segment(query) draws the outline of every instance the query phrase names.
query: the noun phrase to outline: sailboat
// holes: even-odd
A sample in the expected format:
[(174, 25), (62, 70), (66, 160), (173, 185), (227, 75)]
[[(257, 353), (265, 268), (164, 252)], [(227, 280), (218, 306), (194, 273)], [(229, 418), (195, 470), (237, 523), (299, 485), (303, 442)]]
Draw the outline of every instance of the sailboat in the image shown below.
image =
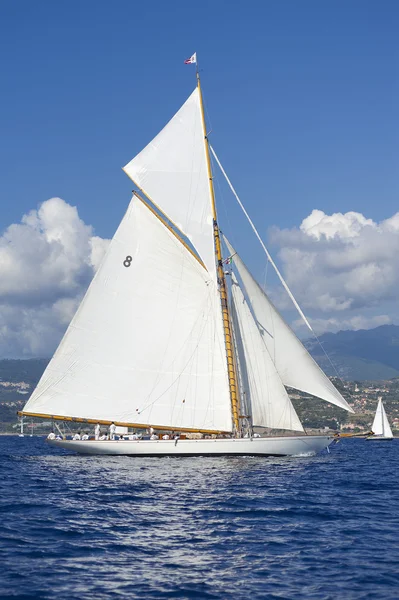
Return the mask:
[[(278, 456), (312, 454), (327, 448), (334, 438), (330, 435), (306, 435), (286, 390), (286, 386), (304, 391), (352, 412), (350, 406), (315, 362), (279, 313), (226, 238), (227, 256), (222, 254), (222, 239), (217, 214), (209, 143), (205, 122), (200, 78), (197, 67), (197, 85), (182, 107), (154, 139), (123, 168), (135, 186), (130, 204), (86, 293), (61, 342), (21, 414), (50, 419), (124, 427), (169, 433), (169, 439), (127, 439), (83, 440), (53, 439), (48, 443), (81, 453), (143, 456), (182, 455), (247, 455)], [(253, 427), (288, 430), (290, 435), (261, 436)]]
[(366, 438), (368, 440), (379, 441), (388, 441), (393, 439), (393, 435), (385, 410), (382, 400), (380, 397), (377, 407), (376, 412), (372, 426), (373, 435)]

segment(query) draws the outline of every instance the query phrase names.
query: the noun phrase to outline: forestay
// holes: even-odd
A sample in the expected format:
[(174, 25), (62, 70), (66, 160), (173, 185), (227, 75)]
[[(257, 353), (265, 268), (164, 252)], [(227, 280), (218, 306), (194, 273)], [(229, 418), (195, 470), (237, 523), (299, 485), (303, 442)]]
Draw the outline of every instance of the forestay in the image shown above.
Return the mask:
[(228, 241), (224, 239), (227, 245), (244, 286), (255, 317), (262, 334), (264, 342), (275, 365), (278, 373), (284, 385), (312, 394), (350, 412), (354, 412), (346, 401), (313, 359), (300, 341), (278, 312), (268, 297), (253, 277)]
[(375, 435), (380, 435), (386, 437), (393, 437), (392, 431), (386, 414), (384, 406), (381, 399), (380, 399), (378, 403), (376, 412), (374, 420), (372, 426), (372, 430)]
[(213, 221), (205, 148), (205, 133), (203, 129), (199, 92), (197, 87), (186, 102), (158, 135), (133, 159), (124, 167), (124, 171), (142, 190), (191, 241), (215, 281), (217, 280), (214, 254)]
[(253, 425), (274, 428), (303, 431), (302, 425), (298, 417), (270, 356), (260, 331), (252, 315), (247, 303), (235, 277), (233, 273), (232, 294), (235, 333), (238, 348), (243, 350), (239, 354), (239, 369), (244, 372), (242, 378), (246, 399), (249, 405)]
[(130, 423), (159, 425), (171, 428), (187, 428), (231, 431), (232, 424), (219, 295), (216, 284), (199, 262), (149, 208), (134, 196), (111, 243), (104, 259), (64, 337), (25, 408), (25, 412)]

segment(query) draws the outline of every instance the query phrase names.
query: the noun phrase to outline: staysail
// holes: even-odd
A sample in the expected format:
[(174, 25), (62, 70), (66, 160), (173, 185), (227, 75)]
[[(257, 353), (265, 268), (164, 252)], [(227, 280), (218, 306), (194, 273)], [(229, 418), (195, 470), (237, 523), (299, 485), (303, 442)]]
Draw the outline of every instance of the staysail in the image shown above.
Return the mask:
[(376, 412), (372, 426), (372, 430), (374, 434), (386, 437), (393, 437), (392, 431), (386, 414), (382, 399), (379, 399)]
[(291, 329), (285, 322), (266, 294), (253, 277), (230, 243), (225, 238), (225, 241), (244, 286), (259, 328), (261, 330), (264, 342), (275, 365), (278, 373), (284, 385), (314, 395), (350, 412), (354, 412), (353, 410), (317, 364)]
[(260, 331), (252, 315), (247, 303), (235, 277), (233, 273), (232, 288), (232, 295), (235, 330), (235, 336), (239, 338), (238, 347), (242, 349), (243, 356), (239, 357), (239, 369), (244, 369), (245, 373), (242, 379), (247, 383), (245, 391), (246, 399), (249, 405), (253, 425), (274, 428), (303, 431), (303, 428), (268, 351)]
[(39, 383), (25, 407), (23, 412), (70, 417), (179, 428), (232, 431), (232, 421), (219, 294), (216, 283), (198, 260), (154, 212), (135, 195), (80, 306)]
[(212, 277), (216, 281), (216, 275), (213, 230), (213, 216), (209, 192), (209, 179), (207, 171), (206, 151), (204, 140), (205, 134), (202, 121), (199, 89), (197, 87), (182, 107), (156, 137), (124, 167), (124, 171), (147, 196), (182, 232), (191, 242), (196, 249)]

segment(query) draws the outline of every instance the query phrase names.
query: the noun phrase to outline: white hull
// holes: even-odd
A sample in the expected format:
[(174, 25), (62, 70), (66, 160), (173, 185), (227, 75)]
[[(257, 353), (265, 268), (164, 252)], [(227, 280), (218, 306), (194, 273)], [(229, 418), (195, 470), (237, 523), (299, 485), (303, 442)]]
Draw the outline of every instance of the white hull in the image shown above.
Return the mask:
[(331, 436), (284, 436), (286, 437), (223, 439), (187, 440), (170, 440), (98, 441), (48, 440), (48, 444), (77, 452), (78, 454), (105, 455), (154, 456), (214, 456), (239, 455), (282, 456), (313, 455), (328, 447), (335, 439)]
[(393, 437), (388, 437), (381, 435), (375, 435), (366, 438), (367, 441), (392, 441), (393, 439)]

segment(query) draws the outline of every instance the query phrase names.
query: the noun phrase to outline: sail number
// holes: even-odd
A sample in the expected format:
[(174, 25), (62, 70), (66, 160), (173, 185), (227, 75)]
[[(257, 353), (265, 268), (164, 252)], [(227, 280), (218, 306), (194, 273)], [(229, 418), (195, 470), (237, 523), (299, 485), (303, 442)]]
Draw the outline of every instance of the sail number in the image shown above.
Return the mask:
[(125, 267), (129, 267), (131, 266), (132, 258), (130, 255), (128, 255), (123, 262), (123, 264)]

